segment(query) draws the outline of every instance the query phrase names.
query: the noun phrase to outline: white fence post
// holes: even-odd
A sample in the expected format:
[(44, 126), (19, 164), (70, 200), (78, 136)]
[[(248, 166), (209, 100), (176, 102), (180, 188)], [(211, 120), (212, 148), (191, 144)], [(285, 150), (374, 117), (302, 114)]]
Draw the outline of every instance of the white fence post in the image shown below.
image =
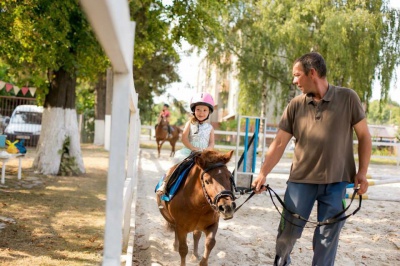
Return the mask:
[[(127, 157), (128, 149), (128, 130), (131, 129), (131, 136), (137, 132), (136, 128), (140, 128), (140, 124), (135, 118), (130, 121), (134, 124), (129, 127), (130, 113), (134, 112), (133, 117), (138, 115), (137, 103), (132, 96), (134, 94), (136, 98), (133, 81), (133, 54), (135, 23), (130, 21), (129, 4), (127, 0), (80, 0), (81, 4), (96, 35), (96, 36), (111, 62), (114, 75), (113, 78), (112, 112), (110, 140), (109, 167), (107, 185), (106, 218), (103, 259), (103, 266), (117, 266), (121, 265), (121, 256), (123, 240), (123, 205), (129, 203), (131, 199), (125, 200), (123, 193), (125, 191), (128, 198), (132, 195), (131, 188), (124, 189), (125, 182), (127, 175), (127, 167), (133, 167), (131, 163), (135, 155), (131, 154)], [(133, 183), (128, 181), (128, 185)], [(133, 172), (129, 173), (134, 176)]]

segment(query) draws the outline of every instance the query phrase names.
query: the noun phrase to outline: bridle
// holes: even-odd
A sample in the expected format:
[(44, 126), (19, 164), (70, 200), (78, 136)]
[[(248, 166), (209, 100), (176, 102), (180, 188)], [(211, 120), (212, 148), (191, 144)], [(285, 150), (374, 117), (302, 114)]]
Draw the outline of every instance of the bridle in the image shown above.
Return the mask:
[(230, 197), (233, 202), (236, 198), (233, 192), (234, 188), (236, 192), (236, 186), (233, 179), (233, 175), (231, 173), (230, 178), (231, 186), (231, 190), (223, 190), (218, 193), (214, 198), (213, 201), (207, 192), (206, 187), (205, 189), (204, 174), (206, 173), (213, 169), (223, 167), (227, 168), (225, 164), (220, 162), (212, 165), (204, 169), (203, 170), (200, 177), (203, 193), (207, 201), (210, 205), (215, 211), (218, 211), (218, 207), (217, 204), (220, 199), (224, 197)]

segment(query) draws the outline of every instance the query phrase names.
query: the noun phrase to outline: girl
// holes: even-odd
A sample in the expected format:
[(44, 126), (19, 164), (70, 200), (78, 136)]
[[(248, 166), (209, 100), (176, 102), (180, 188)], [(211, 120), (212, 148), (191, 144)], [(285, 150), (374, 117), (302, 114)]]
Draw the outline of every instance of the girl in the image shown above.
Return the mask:
[[(201, 92), (193, 96), (190, 103), (190, 106), (193, 116), (185, 125), (182, 135), (182, 142), (185, 147), (175, 153), (174, 163), (177, 163), (188, 157), (192, 152), (199, 151), (206, 149), (214, 149), (214, 130), (211, 124), (205, 122), (213, 111), (214, 107), (214, 101), (211, 95), (205, 92)], [(157, 191), (157, 193), (165, 194), (166, 185), (172, 173), (170, 170), (161, 186)]]
[(214, 130), (211, 124), (205, 122), (213, 111), (214, 105), (214, 101), (212, 97), (209, 93), (201, 92), (192, 97), (190, 105), (191, 110), (193, 115), (191, 119), (186, 124), (183, 131), (182, 136), (182, 142), (185, 147), (180, 150), (176, 153), (175, 158), (178, 162), (189, 156), (191, 152), (196, 151), (201, 151), (205, 149), (214, 149)]

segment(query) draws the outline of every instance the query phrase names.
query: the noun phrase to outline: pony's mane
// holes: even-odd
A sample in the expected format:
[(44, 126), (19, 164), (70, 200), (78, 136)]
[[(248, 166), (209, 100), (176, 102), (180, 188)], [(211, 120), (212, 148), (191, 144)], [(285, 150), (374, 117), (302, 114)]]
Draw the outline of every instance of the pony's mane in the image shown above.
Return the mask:
[(219, 163), (224, 163), (224, 164), (228, 163), (233, 153), (233, 151), (229, 153), (221, 153), (217, 151), (211, 150), (205, 150), (196, 158), (196, 162), (200, 167), (204, 169), (205, 168), (212, 164)]

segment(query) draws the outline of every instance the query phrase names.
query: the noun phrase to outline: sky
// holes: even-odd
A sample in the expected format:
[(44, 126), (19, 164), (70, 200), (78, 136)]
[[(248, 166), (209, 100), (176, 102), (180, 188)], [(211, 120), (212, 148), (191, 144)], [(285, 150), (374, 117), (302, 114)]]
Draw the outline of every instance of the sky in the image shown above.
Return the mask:
[[(193, 53), (189, 56), (182, 56), (181, 61), (178, 66), (178, 73), (181, 78), (181, 82), (171, 84), (167, 90), (166, 94), (155, 98), (155, 102), (158, 103), (164, 102), (168, 103), (172, 103), (172, 101), (168, 99), (167, 95), (170, 94), (178, 100), (187, 102), (189, 104), (191, 97), (195, 91), (197, 80), (197, 67), (202, 59), (196, 54), (198, 53)], [(395, 84), (392, 80), (392, 85), (389, 93), (389, 97), (400, 104), (400, 66), (396, 69), (397, 75), (397, 81)], [(373, 94), (371, 100), (376, 100), (380, 99), (381, 86), (380, 86), (379, 82), (375, 82), (373, 86)], [(390, 0), (390, 5), (395, 8), (400, 8), (400, 0)], [(190, 48), (189, 44), (183, 44), (181, 53)]]
[(181, 56), (181, 61), (178, 66), (178, 73), (181, 79), (181, 82), (171, 84), (164, 95), (156, 98), (155, 103), (163, 102), (172, 103), (172, 101), (167, 99), (168, 93), (174, 97), (178, 100), (187, 102), (188, 104), (192, 96), (196, 90), (198, 67), (201, 61), (201, 57), (195, 52), (189, 56), (182, 54), (191, 47), (186, 43), (182, 45), (182, 49), (179, 53), (184, 56)]

